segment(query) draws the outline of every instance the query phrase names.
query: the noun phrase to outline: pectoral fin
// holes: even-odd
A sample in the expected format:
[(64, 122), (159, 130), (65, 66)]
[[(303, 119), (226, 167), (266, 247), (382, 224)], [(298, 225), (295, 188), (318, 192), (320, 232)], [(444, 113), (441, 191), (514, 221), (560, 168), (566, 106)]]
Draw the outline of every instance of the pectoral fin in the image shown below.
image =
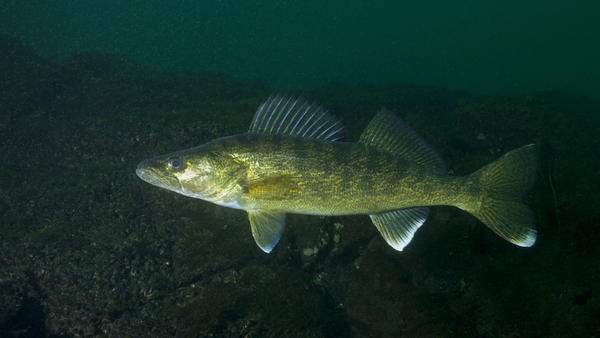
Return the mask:
[(373, 222), (388, 244), (398, 251), (402, 251), (405, 246), (412, 240), (414, 234), (425, 221), (429, 213), (429, 207), (421, 207), (419, 208), (403, 209), (380, 214), (370, 215)]
[(268, 254), (278, 242), (285, 227), (285, 212), (276, 210), (248, 210), (249, 219), (251, 224), (252, 232), (254, 238), (258, 246)]
[(240, 184), (245, 197), (260, 199), (274, 199), (282, 197), (289, 193), (293, 189), (297, 188), (297, 183), (294, 176), (283, 174), (278, 174), (276, 175), (272, 175), (256, 179), (245, 181)]

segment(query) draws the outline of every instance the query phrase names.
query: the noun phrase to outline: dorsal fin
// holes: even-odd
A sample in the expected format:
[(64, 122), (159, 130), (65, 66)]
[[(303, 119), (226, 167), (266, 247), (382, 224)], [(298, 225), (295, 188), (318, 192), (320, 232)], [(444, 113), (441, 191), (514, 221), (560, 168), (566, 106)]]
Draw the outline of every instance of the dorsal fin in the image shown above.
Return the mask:
[(345, 135), (345, 131), (341, 122), (324, 110), (321, 106), (311, 105), (302, 98), (295, 99), (293, 95), (288, 97), (286, 93), (282, 98), (280, 94), (274, 96), (272, 95), (264, 102), (260, 106), (255, 114), (254, 118), (248, 133), (276, 134), (323, 139), (331, 141), (340, 141), (344, 139)]
[(429, 144), (419, 137), (415, 131), (393, 113), (383, 108), (374, 118), (363, 132), (359, 142), (375, 147), (386, 150), (396, 155), (401, 156), (426, 168), (442, 173), (446, 173), (446, 166), (443, 160), (439, 155)]

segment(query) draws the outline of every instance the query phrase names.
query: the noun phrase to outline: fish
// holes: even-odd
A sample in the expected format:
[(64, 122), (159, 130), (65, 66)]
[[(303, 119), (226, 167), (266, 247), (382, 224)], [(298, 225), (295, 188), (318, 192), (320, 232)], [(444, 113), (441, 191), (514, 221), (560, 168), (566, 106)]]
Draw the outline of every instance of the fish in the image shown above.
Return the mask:
[(358, 142), (345, 142), (345, 130), (341, 121), (317, 104), (286, 94), (272, 95), (258, 107), (248, 132), (216, 139), (196, 147), (144, 160), (137, 167), (136, 174), (145, 182), (183, 195), (211, 202), (226, 207), (245, 210), (248, 214), (252, 235), (257, 245), (266, 253), (271, 252), (280, 239), (285, 227), (286, 213), (327, 216), (344, 215), (367, 215), (389, 245), (400, 252), (405, 248), (428, 217), (431, 206), (454, 206), (468, 212), (505, 240), (522, 247), (531, 247), (536, 241), (537, 233), (534, 213), (522, 200), (536, 184), (539, 162), (534, 143), (509, 152), (493, 162), (467, 176), (447, 175), (445, 163), (439, 154), (402, 120), (386, 108), (378, 112), (363, 132)]

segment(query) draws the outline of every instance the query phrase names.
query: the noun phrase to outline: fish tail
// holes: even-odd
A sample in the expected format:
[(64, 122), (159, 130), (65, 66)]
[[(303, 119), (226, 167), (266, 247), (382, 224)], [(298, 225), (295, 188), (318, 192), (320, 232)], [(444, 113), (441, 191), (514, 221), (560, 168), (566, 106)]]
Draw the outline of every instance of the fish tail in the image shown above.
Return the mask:
[(530, 247), (535, 243), (537, 234), (534, 213), (527, 205), (523, 204), (523, 198), (533, 187), (536, 183), (539, 165), (537, 154), (535, 150), (535, 145), (531, 144), (512, 151), (504, 155), (499, 159), (491, 163), (469, 176), (469, 182), (482, 188), (483, 194), (479, 202), (465, 209), (472, 214), (501, 237), (517, 245), (524, 247)]

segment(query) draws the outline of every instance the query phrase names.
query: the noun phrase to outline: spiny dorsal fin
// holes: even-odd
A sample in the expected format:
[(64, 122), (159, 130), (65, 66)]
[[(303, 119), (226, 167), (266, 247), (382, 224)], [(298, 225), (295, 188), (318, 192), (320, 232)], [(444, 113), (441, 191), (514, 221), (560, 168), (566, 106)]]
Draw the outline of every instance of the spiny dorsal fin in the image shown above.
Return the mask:
[(340, 141), (344, 139), (345, 135), (345, 131), (341, 122), (324, 110), (321, 106), (311, 105), (302, 98), (295, 99), (293, 95), (289, 97), (286, 93), (283, 97), (279, 94), (275, 96), (272, 95), (263, 103), (259, 106), (248, 133), (277, 134), (322, 139), (332, 141)]
[(383, 109), (375, 116), (368, 126), (363, 132), (359, 141), (367, 145), (386, 150), (393, 154), (398, 155), (415, 162), (423, 167), (442, 173), (446, 173), (446, 167), (443, 160), (433, 148), (417, 135), (417, 133), (404, 122), (390, 111)]

